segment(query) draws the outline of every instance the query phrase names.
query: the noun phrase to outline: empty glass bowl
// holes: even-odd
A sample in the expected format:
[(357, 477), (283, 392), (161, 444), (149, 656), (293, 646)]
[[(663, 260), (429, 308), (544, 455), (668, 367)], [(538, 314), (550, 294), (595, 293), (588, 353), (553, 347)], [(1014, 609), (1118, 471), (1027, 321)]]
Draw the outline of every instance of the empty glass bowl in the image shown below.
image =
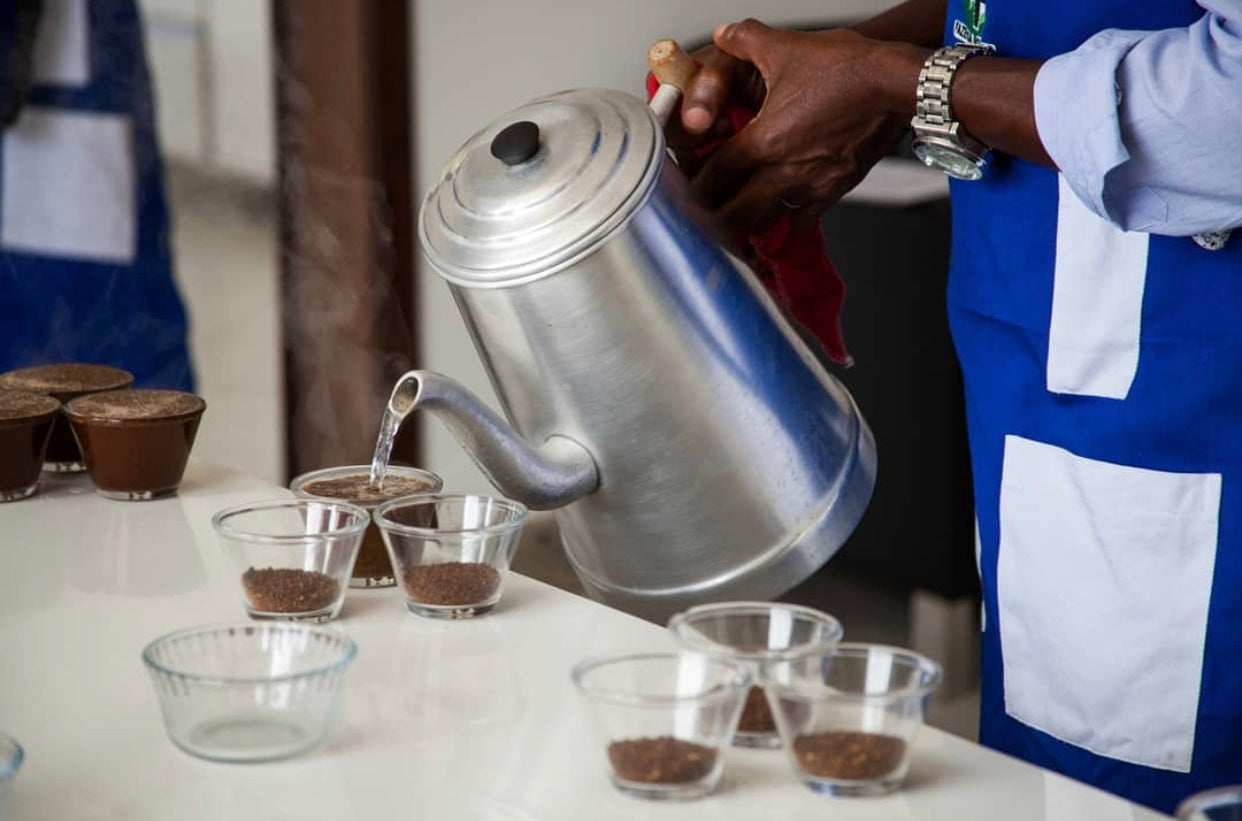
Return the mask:
[(843, 631), (840, 621), (815, 609), (789, 604), (766, 602), (729, 602), (697, 606), (677, 614), (670, 620), (669, 629), (679, 644), (686, 650), (734, 660), (747, 665), (756, 683), (748, 692), (732, 743), (741, 746), (767, 748), (780, 747), (781, 741), (761, 684), (763, 663), (774, 660), (821, 654), (841, 640)]
[(900, 786), (908, 770), (911, 742), (923, 721), (927, 699), (942, 679), (941, 666), (913, 652), (880, 645), (842, 643), (819, 654), (774, 661), (765, 666), (765, 684), (775, 715), (776, 723), (796, 774), (813, 790), (836, 795), (876, 795), (888, 793)]
[(302, 499), (283, 499), (239, 505), (221, 510), (213, 518), (213, 526), (239, 574), (245, 609), (253, 618), (270, 619), (328, 621), (339, 613), (364, 533), (370, 522), (368, 511), (348, 503)]
[(717, 785), (723, 772), (723, 749), (727, 747), (752, 678), (745, 665), (695, 654), (651, 653), (590, 660), (578, 664), (572, 671), (572, 680), (588, 706), (606, 753), (612, 783), (623, 792), (643, 798), (689, 799), (709, 794)]
[(408, 611), (416, 615), (438, 618), (467, 618), (487, 613), (497, 605), (528, 511), (522, 504), (502, 498), (473, 495), (428, 494), (384, 502), (373, 513), (405, 596)]
[(4, 821), (6, 814), (7, 799), (12, 782), (21, 766), (24, 758), (24, 752), (21, 746), (13, 739), (0, 731), (0, 821)]
[(1233, 785), (1200, 792), (1185, 799), (1177, 808), (1176, 817), (1178, 821), (1242, 821), (1242, 785)]
[(201, 758), (234, 762), (255, 762), (287, 758), (313, 749), (327, 737), (340, 708), (345, 672), (358, 651), (353, 640), (332, 628), (280, 622), (192, 627), (157, 638), (144, 649), (142, 656), (156, 689), (169, 738), (180, 748)]

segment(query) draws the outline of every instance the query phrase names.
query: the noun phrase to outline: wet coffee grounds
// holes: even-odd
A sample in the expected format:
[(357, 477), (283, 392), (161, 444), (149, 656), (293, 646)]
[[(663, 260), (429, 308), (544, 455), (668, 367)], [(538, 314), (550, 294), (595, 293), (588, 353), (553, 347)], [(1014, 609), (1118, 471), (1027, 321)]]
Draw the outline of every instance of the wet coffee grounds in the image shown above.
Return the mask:
[(698, 781), (712, 772), (716, 762), (717, 752), (709, 747), (667, 736), (633, 739), (612, 742), (608, 748), (608, 755), (616, 777), (626, 781), (644, 783), (679, 784)]
[(887, 735), (859, 732), (830, 731), (799, 736), (794, 741), (792, 749), (802, 771), (822, 777), (845, 780), (874, 780), (890, 775), (900, 767), (906, 752), (906, 743), (902, 739)]
[(315, 496), (364, 504), (373, 504), (387, 500), (428, 491), (433, 485), (425, 479), (389, 473), (384, 479), (382, 488), (371, 487), (368, 473), (315, 480), (303, 486), (304, 492)]
[(738, 731), (749, 733), (774, 733), (777, 729), (762, 687), (754, 686), (748, 692), (738, 724)]
[(256, 611), (272, 613), (307, 613), (327, 609), (336, 601), (339, 590), (337, 582), (329, 576), (320, 572), (281, 568), (256, 569), (252, 567), (243, 573), (242, 582), (249, 604)]
[(498, 590), (501, 581), (500, 572), (488, 565), (479, 563), (447, 562), (434, 564), (418, 565), (407, 568), (403, 575), (404, 587), (411, 599), (422, 604), (449, 606), (462, 606), (487, 602)]

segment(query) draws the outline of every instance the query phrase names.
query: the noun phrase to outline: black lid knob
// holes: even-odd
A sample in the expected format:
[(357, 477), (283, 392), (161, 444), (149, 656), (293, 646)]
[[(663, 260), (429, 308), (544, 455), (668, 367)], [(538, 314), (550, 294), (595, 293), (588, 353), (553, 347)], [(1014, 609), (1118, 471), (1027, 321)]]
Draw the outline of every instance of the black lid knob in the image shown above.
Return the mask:
[(491, 143), (490, 150), (493, 156), (510, 166), (518, 165), (527, 162), (537, 153), (539, 146), (539, 127), (532, 121), (520, 121), (511, 124), (499, 132)]

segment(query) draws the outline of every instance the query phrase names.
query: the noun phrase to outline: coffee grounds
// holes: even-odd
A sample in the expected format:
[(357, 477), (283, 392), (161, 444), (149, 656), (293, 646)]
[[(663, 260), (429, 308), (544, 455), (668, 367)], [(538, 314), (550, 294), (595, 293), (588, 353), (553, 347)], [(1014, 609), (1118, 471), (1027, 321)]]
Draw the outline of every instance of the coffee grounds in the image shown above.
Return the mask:
[(204, 400), (193, 394), (179, 391), (147, 389), (133, 389), (89, 394), (71, 400), (66, 406), (66, 411), (70, 416), (102, 421), (140, 420), (174, 418), (197, 413), (205, 407)]
[(748, 692), (738, 724), (738, 731), (750, 733), (772, 733), (777, 730), (763, 688), (754, 685)]
[(0, 390), (0, 421), (12, 421), (31, 420), (52, 415), (60, 408), (60, 402), (51, 396), (18, 390), (6, 390)]
[(709, 747), (668, 736), (633, 739), (612, 742), (608, 748), (608, 755), (616, 776), (625, 781), (644, 783), (678, 784), (697, 781), (710, 774), (716, 764), (717, 752)]
[(902, 765), (906, 751), (906, 741), (889, 735), (859, 732), (829, 731), (799, 736), (793, 742), (794, 755), (802, 771), (822, 777), (845, 780), (874, 780), (890, 775)]
[(451, 606), (459, 606), (477, 604), (488, 601), (498, 590), (501, 580), (500, 573), (492, 567), (483, 563), (447, 562), (434, 564), (410, 566), (403, 574), (404, 587), (409, 597), (420, 604)]
[(294, 569), (280, 568), (257, 569), (252, 567), (242, 574), (242, 583), (250, 606), (256, 611), (274, 613), (306, 613), (319, 611), (329, 608), (337, 599), (339, 588), (336, 581), (324, 573)]
[(40, 393), (61, 396), (69, 396), (90, 392), (122, 389), (132, 384), (133, 376), (128, 371), (109, 366), (84, 363), (64, 363), (29, 367), (0, 374), (0, 386)]
[(424, 492), (430, 489), (434, 484), (422, 478), (391, 474), (385, 476), (382, 488), (378, 489), (371, 487), (368, 474), (356, 474), (337, 478), (315, 480), (302, 486), (301, 490), (305, 493), (320, 497), (347, 501), (355, 503), (373, 503)]

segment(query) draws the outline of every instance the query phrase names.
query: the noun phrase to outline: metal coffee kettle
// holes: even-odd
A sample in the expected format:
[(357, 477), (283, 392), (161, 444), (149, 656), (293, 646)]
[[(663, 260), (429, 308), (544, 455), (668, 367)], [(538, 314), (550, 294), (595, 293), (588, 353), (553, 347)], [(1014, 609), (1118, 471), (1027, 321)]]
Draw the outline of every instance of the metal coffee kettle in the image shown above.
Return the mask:
[[(407, 373), (393, 391), (388, 411), (402, 417), (420, 407), (440, 418), (501, 493), (537, 509), (553, 509), (567, 556), (590, 596), (658, 621), (691, 604), (718, 599), (771, 599), (806, 578), (833, 555), (856, 526), (870, 497), (876, 470), (874, 441), (850, 394), (822, 365), (749, 269), (723, 248), (677, 167), (667, 158), (661, 119), (637, 97), (613, 90), (573, 90), (536, 99), (476, 134), (454, 156), (423, 202), (418, 226), (422, 250), (432, 267), (447, 281), (503, 407), (503, 419), (453, 380), (427, 370)], [(663, 88), (653, 103), (666, 116), (670, 96)]]

